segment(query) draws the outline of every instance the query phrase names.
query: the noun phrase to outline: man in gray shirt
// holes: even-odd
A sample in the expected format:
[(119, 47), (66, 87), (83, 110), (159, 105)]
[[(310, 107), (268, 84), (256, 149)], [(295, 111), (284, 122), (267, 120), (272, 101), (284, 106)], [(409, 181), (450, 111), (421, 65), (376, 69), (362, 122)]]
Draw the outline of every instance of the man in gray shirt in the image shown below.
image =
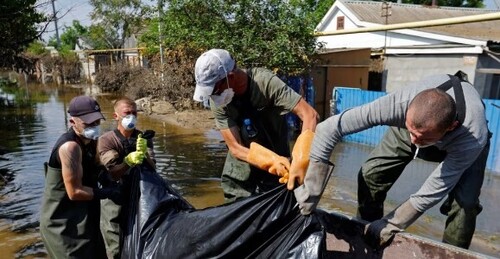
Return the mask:
[[(489, 147), (489, 132), (485, 115), (485, 110), (480, 96), (471, 84), (455, 76), (443, 75), (436, 75), (400, 89), (367, 104), (347, 110), (318, 124), (310, 153), (310, 162), (305, 179), (305, 184), (296, 189), (295, 193), (303, 214), (308, 214), (315, 208), (329, 177), (329, 158), (336, 144), (346, 135), (354, 133), (379, 125), (390, 126), (382, 141), (372, 152), (360, 170), (358, 180), (358, 214), (361, 218), (373, 222), (366, 228), (366, 240), (375, 245), (384, 245), (396, 232), (401, 231), (410, 225), (423, 213), (448, 196), (441, 209), (442, 213), (448, 216), (443, 237), (443, 242), (468, 249), (475, 230), (476, 217), (482, 211), (479, 199)], [(387, 193), (407, 165), (417, 157), (439, 163), (418, 191), (391, 213), (383, 217), (383, 204)]]

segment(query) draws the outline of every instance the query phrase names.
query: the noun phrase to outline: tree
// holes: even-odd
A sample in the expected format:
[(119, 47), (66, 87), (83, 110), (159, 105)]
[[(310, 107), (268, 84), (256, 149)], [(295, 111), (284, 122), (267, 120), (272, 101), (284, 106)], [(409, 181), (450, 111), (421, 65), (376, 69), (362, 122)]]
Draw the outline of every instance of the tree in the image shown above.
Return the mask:
[(147, 5), (143, 4), (141, 0), (122, 0), (118, 1), (114, 0), (89, 0), (90, 4), (94, 7), (94, 11), (91, 14), (91, 18), (99, 24), (105, 31), (108, 35), (117, 35), (122, 47), (124, 39), (137, 31), (143, 19), (146, 17), (150, 10)]
[(118, 34), (115, 30), (109, 30), (105, 27), (100, 24), (92, 24), (88, 29), (87, 37), (86, 39), (91, 46), (95, 49), (110, 49), (121, 48), (122, 42)]
[[(62, 33), (60, 38), (61, 40), (61, 46), (57, 49), (60, 50), (73, 50), (77, 42), (78, 38), (87, 35), (88, 31), (88, 28), (80, 24), (81, 23), (77, 20), (73, 20), (71, 26), (65, 26)], [(51, 46), (57, 47), (57, 41), (56, 36), (51, 36), (49, 39), (48, 45)]]
[(40, 41), (32, 41), (34, 42), (30, 43), (26, 50), (26, 53), (33, 55), (39, 56), (48, 54), (49, 52), (45, 47), (44, 43)]
[[(317, 45), (312, 33), (318, 21), (318, 15), (312, 15), (318, 6), (317, 1), (260, 0), (261, 1), (247, 0), (224, 1), (220, 0), (166, 0), (168, 8), (161, 17), (163, 44), (169, 49), (184, 48), (198, 49), (201, 51), (212, 48), (224, 48), (230, 51), (242, 66), (265, 66), (269, 68), (278, 68), (287, 72), (301, 72), (308, 69), (312, 62), (310, 58), (315, 52)], [(158, 46), (158, 18), (151, 22), (149, 29), (141, 39), (148, 45)]]
[(29, 44), (39, 37), (41, 33), (38, 29), (37, 25), (47, 19), (40, 13), (36, 9), (36, 0), (17, 0), (15, 1), (2, 1), (0, 4), (0, 67), (12, 66), (18, 64), (18, 54), (25, 50)]

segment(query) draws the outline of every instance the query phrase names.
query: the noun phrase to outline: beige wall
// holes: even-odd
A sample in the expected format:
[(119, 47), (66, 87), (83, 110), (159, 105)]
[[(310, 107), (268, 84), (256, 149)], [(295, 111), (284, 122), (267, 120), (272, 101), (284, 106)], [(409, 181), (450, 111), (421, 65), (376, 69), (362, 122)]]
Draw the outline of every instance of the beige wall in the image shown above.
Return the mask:
[(371, 49), (359, 49), (357, 50), (350, 50), (333, 52), (321, 54), (318, 57), (320, 60), (319, 64), (312, 70), (311, 75), (313, 79), (313, 84), (315, 88), (315, 108), (323, 120), (329, 116), (331, 95), (334, 87), (352, 87), (364, 89), (368, 89), (368, 85)]

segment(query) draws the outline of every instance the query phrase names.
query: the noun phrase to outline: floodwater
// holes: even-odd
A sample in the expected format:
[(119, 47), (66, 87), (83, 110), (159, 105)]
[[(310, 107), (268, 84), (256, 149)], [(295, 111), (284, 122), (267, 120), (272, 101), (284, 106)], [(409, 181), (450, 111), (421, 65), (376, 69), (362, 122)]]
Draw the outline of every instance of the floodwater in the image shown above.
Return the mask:
[[(40, 206), (44, 183), (43, 164), (48, 158), (53, 145), (59, 136), (68, 129), (67, 105), (74, 96), (81, 94), (95, 94), (97, 90), (86, 87), (80, 88), (34, 85), (25, 85), (17, 89), (0, 89), (0, 183), (0, 258), (45, 258), (46, 254), (38, 231)], [(139, 115), (139, 129), (155, 129), (156, 135), (154, 140), (158, 172), (174, 186), (189, 201), (198, 209), (222, 204), (223, 200), (219, 177), (227, 150), (219, 133), (214, 130), (207, 131), (187, 130)], [(356, 207), (356, 178), (359, 167), (372, 148), (366, 146), (342, 143), (336, 149), (331, 159), (336, 165), (335, 173), (328, 185), (320, 205), (324, 209), (341, 211), (347, 214), (354, 215)], [(500, 197), (500, 176), (488, 172), (485, 180), (482, 195), (483, 211), (479, 216), (476, 234), (471, 250), (494, 256), (500, 255), (500, 224), (497, 219), (500, 212), (500, 206), (494, 201)], [(434, 165), (418, 161), (413, 165), (407, 170), (389, 193), (387, 209), (391, 209), (417, 190)], [(408, 231), (440, 241), (445, 218), (440, 214), (436, 207), (428, 212), (408, 230)], [(100, 94), (96, 96), (108, 121), (102, 122), (102, 131), (111, 130), (116, 126), (111, 119), (113, 96)], [(16, 105), (8, 108), (6, 98)]]

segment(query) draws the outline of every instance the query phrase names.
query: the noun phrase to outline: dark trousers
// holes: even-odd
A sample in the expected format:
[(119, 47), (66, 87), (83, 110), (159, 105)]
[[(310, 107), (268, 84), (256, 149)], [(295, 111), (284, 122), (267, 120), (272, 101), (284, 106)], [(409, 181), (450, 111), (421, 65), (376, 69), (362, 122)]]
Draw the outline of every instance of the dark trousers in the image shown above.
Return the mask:
[[(384, 203), (387, 193), (406, 167), (413, 159), (416, 149), (411, 143), (409, 133), (406, 129), (391, 127), (387, 131), (381, 142), (370, 154), (358, 173), (358, 216), (367, 221), (372, 221), (382, 218), (384, 214)], [(444, 232), (443, 242), (464, 248), (468, 248), (475, 230), (476, 218), (482, 209), (479, 200), (480, 190), (482, 186), (489, 148), (489, 141), (474, 163), (468, 168), (464, 172), (458, 183), (449, 194), (440, 210), (443, 214), (448, 216)], [(428, 161), (441, 162), (447, 154), (433, 147), (419, 149), (418, 157)]]

